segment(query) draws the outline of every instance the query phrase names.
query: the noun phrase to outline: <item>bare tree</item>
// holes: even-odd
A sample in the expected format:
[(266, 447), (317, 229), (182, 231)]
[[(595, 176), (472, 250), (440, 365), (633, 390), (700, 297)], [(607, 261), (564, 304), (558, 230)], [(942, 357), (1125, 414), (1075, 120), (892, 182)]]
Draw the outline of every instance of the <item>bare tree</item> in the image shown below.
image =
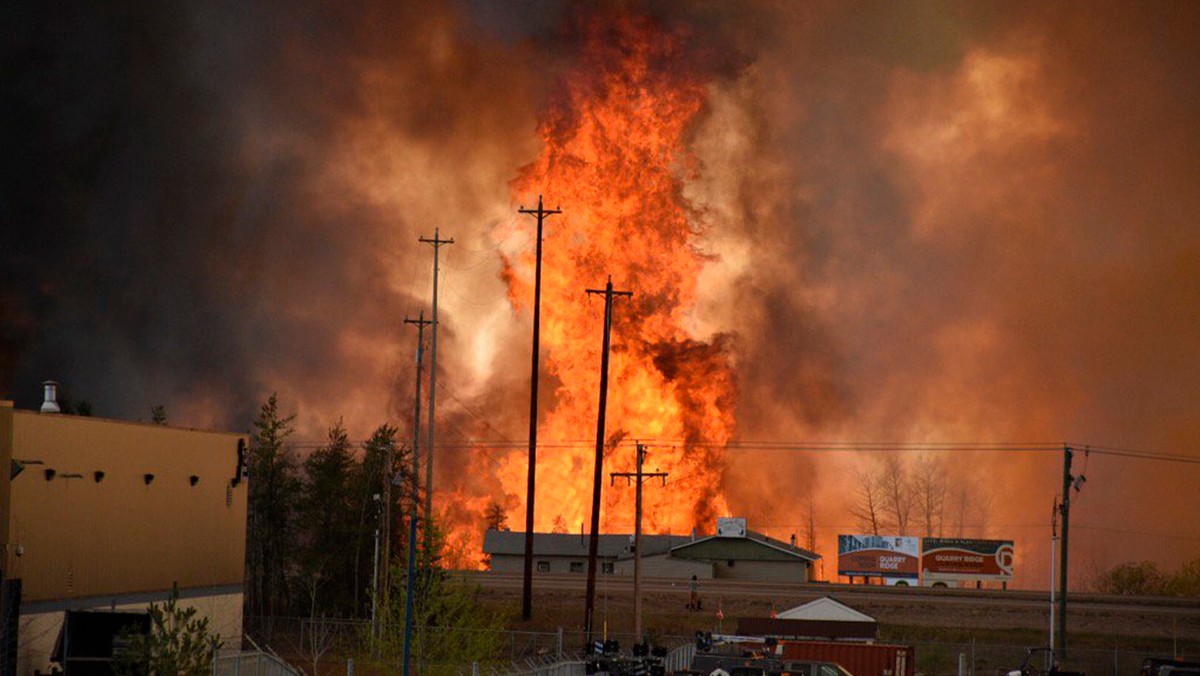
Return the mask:
[(300, 584), (308, 596), (309, 606), (309, 617), (302, 620), (300, 636), (300, 652), (306, 656), (311, 664), (311, 676), (317, 676), (321, 659), (333, 645), (336, 632), (336, 624), (323, 612), (318, 611), (319, 593), (326, 580), (323, 569), (317, 568), (301, 578)]
[(887, 518), (889, 527), (894, 528), (898, 535), (908, 535), (910, 517), (913, 503), (911, 484), (907, 470), (897, 454), (887, 454), (879, 471), (877, 480), (882, 496), (882, 512)]
[(317, 676), (320, 661), (332, 646), (335, 638), (337, 626), (335, 622), (323, 615), (310, 617), (306, 623), (308, 636), (306, 650), (312, 666), (312, 676)]
[(856, 485), (857, 489), (854, 503), (850, 506), (850, 514), (856, 518), (859, 528), (874, 535), (880, 535), (882, 508), (882, 492), (876, 475), (872, 472), (860, 470), (855, 473)]
[(941, 456), (923, 455), (915, 462), (911, 484), (918, 514), (922, 518), (925, 537), (943, 536), (945, 507), (948, 485), (948, 478), (944, 460)]
[(969, 475), (957, 474), (953, 477), (954, 485), (946, 491), (952, 498), (949, 502), (950, 519), (955, 525), (955, 537), (966, 537), (969, 529), (976, 535), (986, 532), (988, 516), (992, 502), (992, 497), (981, 482), (974, 480)]

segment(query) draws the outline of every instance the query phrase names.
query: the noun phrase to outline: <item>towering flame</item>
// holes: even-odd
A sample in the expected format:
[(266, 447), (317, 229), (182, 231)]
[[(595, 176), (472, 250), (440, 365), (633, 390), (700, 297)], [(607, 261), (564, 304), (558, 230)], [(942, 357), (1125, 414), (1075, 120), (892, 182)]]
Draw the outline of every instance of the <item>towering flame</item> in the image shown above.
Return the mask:
[[(634, 439), (646, 440), (651, 448), (647, 467), (671, 473), (666, 490), (646, 490), (643, 527), (651, 532), (710, 527), (714, 517), (727, 511), (722, 485), (722, 447), (733, 432), (736, 393), (727, 338), (719, 335), (704, 341), (685, 328), (696, 302), (698, 276), (709, 257), (697, 247), (703, 224), (682, 195), (683, 181), (696, 167), (685, 145), (687, 131), (706, 103), (706, 76), (688, 62), (683, 31), (669, 31), (640, 16), (604, 14), (593, 17), (582, 29), (582, 56), (539, 123), (543, 152), (511, 183), (514, 201), (531, 205), (540, 193), (565, 212), (547, 221), (544, 243), (541, 334), (545, 375), (554, 380), (538, 436), (547, 448), (539, 453), (536, 528), (548, 531), (556, 523), (573, 527), (589, 519), (594, 445), (598, 397), (603, 301), (585, 294), (587, 288), (601, 288), (610, 275), (616, 289), (633, 291), (632, 298), (615, 298), (606, 433), (605, 471), (632, 470), (635, 465)], [(533, 295), (534, 254), (531, 246), (505, 257), (504, 274), (513, 306), (527, 310)], [(604, 528), (629, 532), (634, 522), (632, 492), (607, 488), (603, 506)], [(518, 453), (503, 461), (499, 476), (510, 490), (525, 486), (526, 456)], [(527, 219), (505, 224), (498, 236), (509, 240), (514, 227), (536, 238), (535, 225)]]

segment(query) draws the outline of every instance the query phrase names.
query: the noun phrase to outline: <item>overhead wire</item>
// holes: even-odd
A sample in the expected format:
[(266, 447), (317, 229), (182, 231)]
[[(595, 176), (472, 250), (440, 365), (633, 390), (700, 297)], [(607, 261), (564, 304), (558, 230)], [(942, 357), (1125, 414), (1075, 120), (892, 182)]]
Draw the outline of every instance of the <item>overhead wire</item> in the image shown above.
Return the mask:
[[(1058, 453), (1068, 447), (1074, 450), (1084, 450), (1084, 444), (1033, 442), (841, 442), (834, 441), (816, 442), (807, 441), (773, 442), (741, 440), (723, 442), (706, 440), (661, 439), (640, 437), (622, 439), (612, 444), (611, 447), (634, 447), (638, 441), (647, 445), (670, 448), (722, 449), (728, 451), (801, 452), (922, 452), (967, 453), (993, 452), (1004, 453)], [(1147, 460), (1200, 464), (1200, 456), (1196, 456), (1127, 449), (1111, 449), (1089, 444), (1088, 449), (1092, 454)], [(459, 448), (504, 446), (525, 447), (528, 440), (505, 439), (496, 441), (467, 437), (454, 445)], [(579, 438), (539, 441), (539, 448), (586, 448), (594, 446), (594, 439)], [(290, 444), (298, 447), (321, 442), (295, 441)], [(470, 412), (482, 421), (484, 417), (476, 411)]]

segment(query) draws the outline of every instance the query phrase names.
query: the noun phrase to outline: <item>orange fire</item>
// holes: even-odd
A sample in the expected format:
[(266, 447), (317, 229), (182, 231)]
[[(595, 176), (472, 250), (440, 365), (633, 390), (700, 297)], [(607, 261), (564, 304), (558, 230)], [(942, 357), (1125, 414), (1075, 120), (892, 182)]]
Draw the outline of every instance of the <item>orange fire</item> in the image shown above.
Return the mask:
[[(634, 440), (644, 440), (651, 449), (645, 470), (669, 472), (666, 488), (650, 484), (645, 491), (643, 527), (648, 533), (711, 529), (716, 516), (728, 512), (722, 486), (723, 446), (734, 430), (735, 387), (727, 341), (719, 336), (707, 343), (692, 336), (684, 326), (696, 303), (697, 279), (708, 258), (697, 246), (703, 223), (682, 195), (683, 180), (696, 169), (685, 143), (687, 131), (707, 101), (706, 77), (688, 65), (684, 33), (666, 31), (642, 16), (598, 16), (582, 30), (583, 56), (538, 125), (544, 151), (512, 184), (514, 201), (529, 206), (541, 195), (564, 212), (547, 220), (544, 242), (541, 338), (545, 372), (557, 382), (542, 391), (543, 402), (552, 404), (540, 422), (535, 527), (541, 532), (564, 526), (573, 531), (590, 519), (604, 302), (584, 290), (602, 288), (610, 274), (615, 289), (632, 291), (632, 298), (615, 298), (607, 414), (602, 531), (633, 532), (634, 512), (633, 488), (609, 487), (608, 472), (635, 470)], [(504, 273), (513, 305), (524, 312), (533, 304), (534, 254), (533, 245), (505, 259)], [(511, 453), (500, 463), (499, 478), (521, 507), (508, 513), (515, 526), (522, 521), (527, 460), (525, 453)], [(522, 217), (502, 226), (497, 238), (505, 239), (515, 230), (537, 237), (533, 219)]]

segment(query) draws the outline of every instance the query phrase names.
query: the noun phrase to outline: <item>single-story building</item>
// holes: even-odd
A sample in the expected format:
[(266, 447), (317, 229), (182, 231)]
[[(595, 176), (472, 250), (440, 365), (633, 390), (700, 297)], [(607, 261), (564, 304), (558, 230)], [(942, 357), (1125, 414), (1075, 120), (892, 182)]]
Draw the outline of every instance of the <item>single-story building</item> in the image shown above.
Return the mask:
[[(533, 533), (534, 573), (563, 573), (586, 574), (589, 551), (589, 535), (560, 533)], [(490, 570), (498, 572), (524, 572), (525, 532), (488, 529), (484, 536), (483, 551), (490, 559)], [(631, 535), (603, 534), (599, 536), (597, 559), (600, 573), (608, 574), (618, 573), (617, 562), (628, 559), (629, 574), (632, 574), (633, 541)], [(689, 540), (687, 536), (661, 535), (642, 535), (643, 565), (652, 557), (665, 555), (671, 547)], [(621, 565), (620, 572), (624, 573), (625, 566)], [(644, 566), (643, 573), (648, 574)]]
[[(818, 554), (746, 529), (744, 519), (718, 519), (717, 534), (710, 536), (642, 535), (642, 575), (649, 577), (688, 579), (694, 575), (699, 579), (713, 578), (781, 582), (806, 582), (812, 580), (812, 563), (821, 558)], [(534, 533), (533, 549), (535, 573), (587, 574), (589, 538), (583, 534)], [(525, 532), (488, 530), (485, 534), (483, 549), (490, 561), (490, 569), (499, 572), (523, 572)], [(632, 575), (634, 570), (633, 536), (626, 534), (599, 535), (598, 558), (600, 573)]]
[(741, 635), (767, 636), (786, 639), (852, 641), (874, 642), (878, 635), (878, 623), (874, 618), (827, 596), (823, 596), (800, 606), (780, 612), (769, 618), (737, 618), (737, 633)]
[(745, 518), (718, 519), (717, 534), (673, 546), (669, 553), (672, 558), (706, 563), (712, 565), (712, 577), (722, 579), (780, 582), (808, 582), (812, 580), (813, 563), (821, 558), (819, 554), (747, 529)]

